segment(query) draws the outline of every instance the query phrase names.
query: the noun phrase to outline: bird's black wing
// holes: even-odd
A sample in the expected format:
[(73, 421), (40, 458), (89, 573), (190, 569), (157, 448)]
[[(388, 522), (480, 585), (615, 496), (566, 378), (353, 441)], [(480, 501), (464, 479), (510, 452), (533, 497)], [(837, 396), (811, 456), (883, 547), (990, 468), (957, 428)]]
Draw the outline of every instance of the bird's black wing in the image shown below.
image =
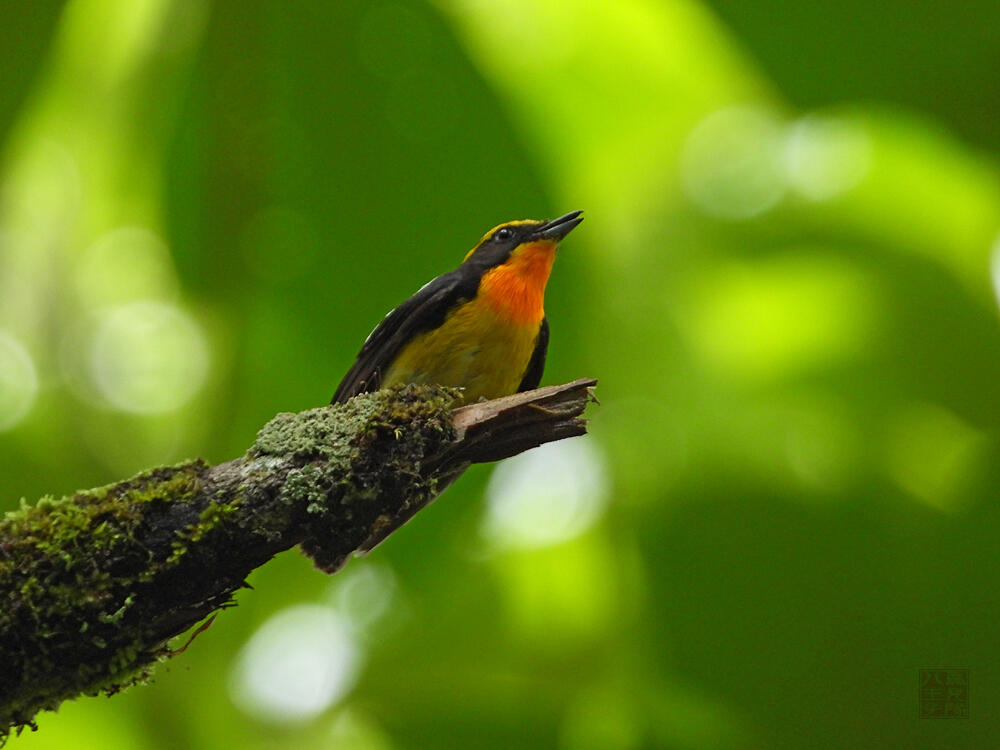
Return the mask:
[(522, 380), (518, 388), (518, 393), (537, 388), (540, 382), (544, 369), (549, 339), (549, 328), (547, 319), (543, 318), (540, 327), (534, 350)]
[(420, 289), (417, 293), (389, 313), (367, 338), (354, 363), (337, 388), (331, 403), (343, 403), (357, 394), (377, 390), (381, 387), (382, 375), (405, 345), (416, 336), (441, 324), (449, 311), (462, 299), (467, 299), (475, 296), (477, 284), (458, 268), (433, 280)]

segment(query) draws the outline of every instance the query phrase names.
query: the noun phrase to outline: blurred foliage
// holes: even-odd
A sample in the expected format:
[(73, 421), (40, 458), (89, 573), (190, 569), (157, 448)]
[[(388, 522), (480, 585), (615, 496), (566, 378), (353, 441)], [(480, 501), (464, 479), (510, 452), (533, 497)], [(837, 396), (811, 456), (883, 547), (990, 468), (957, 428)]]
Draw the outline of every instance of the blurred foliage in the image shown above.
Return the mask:
[[(346, 0), (337, 3), (183, 0), (73, 0), (3, 5), (0, 125), (0, 497), (4, 503), (101, 484), (146, 467), (196, 454), (217, 462), (241, 453), (271, 415), (325, 403), (372, 324), (426, 280), (454, 266), (483, 230), (503, 220), (587, 209), (587, 220), (564, 245), (547, 296), (553, 333), (546, 383), (592, 374), (602, 379), (592, 436), (474, 472), (375, 552), (329, 580), (292, 552), (256, 572), (249, 591), (149, 686), (109, 700), (82, 699), (40, 719), (41, 731), (11, 741), (26, 748), (639, 748), (988, 747), (999, 714), (1000, 684), (993, 668), (998, 639), (1000, 352), (991, 260), (1000, 227), (997, 4), (732, 2), (728, 0), (592, 0), (571, 9), (557, 0)], [(972, 669), (971, 719), (933, 722), (917, 719), (917, 669), (944, 666)]]

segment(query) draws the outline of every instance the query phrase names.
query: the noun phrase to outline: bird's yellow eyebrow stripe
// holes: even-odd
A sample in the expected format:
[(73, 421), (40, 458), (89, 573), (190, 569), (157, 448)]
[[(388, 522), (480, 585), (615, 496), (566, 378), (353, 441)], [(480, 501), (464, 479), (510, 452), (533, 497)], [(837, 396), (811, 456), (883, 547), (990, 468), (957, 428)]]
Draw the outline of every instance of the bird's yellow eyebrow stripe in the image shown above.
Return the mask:
[(514, 221), (508, 221), (497, 225), (484, 234), (479, 243), (491, 236), (494, 232), (503, 227), (523, 226), (529, 224), (539, 224), (540, 222), (536, 220), (518, 220)]
[(536, 220), (518, 220), (512, 221), (504, 222), (495, 226), (485, 233), (482, 237), (466, 255), (463, 260), (467, 260), (474, 252), (498, 230), (503, 227), (509, 227), (522, 226), (530, 224), (541, 224)]

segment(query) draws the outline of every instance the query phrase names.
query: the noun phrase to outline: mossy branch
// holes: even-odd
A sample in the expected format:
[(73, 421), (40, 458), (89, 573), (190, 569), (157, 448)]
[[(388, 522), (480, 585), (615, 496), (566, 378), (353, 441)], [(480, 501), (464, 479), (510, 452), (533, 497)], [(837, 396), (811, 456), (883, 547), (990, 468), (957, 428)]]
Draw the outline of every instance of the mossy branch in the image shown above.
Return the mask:
[(445, 389), (413, 386), (356, 397), (346, 404), (275, 416), (260, 432), (245, 456), (213, 467), (200, 460), (151, 470), (122, 482), (55, 500), (47, 498), (6, 516), (0, 523), (0, 741), (13, 729), (32, 725), (36, 714), (82, 694), (112, 693), (147, 679), (155, 662), (174, 655), (167, 642), (219, 609), (227, 607), (249, 573), (277, 553), (298, 544), (325, 571), (334, 572), (355, 552), (370, 549), (432, 500), (471, 463), (498, 460), (546, 442), (585, 433), (582, 413), (597, 381), (586, 379), (452, 410), (455, 393)]

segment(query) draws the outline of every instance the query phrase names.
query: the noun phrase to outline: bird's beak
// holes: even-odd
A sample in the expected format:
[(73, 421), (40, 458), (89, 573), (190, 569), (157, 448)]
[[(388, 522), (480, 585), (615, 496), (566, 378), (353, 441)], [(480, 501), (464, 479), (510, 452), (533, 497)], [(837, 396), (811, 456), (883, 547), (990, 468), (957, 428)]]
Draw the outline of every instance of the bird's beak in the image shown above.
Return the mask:
[(569, 213), (554, 220), (548, 222), (535, 231), (535, 238), (558, 242), (564, 238), (570, 231), (583, 221), (582, 210), (578, 210)]

